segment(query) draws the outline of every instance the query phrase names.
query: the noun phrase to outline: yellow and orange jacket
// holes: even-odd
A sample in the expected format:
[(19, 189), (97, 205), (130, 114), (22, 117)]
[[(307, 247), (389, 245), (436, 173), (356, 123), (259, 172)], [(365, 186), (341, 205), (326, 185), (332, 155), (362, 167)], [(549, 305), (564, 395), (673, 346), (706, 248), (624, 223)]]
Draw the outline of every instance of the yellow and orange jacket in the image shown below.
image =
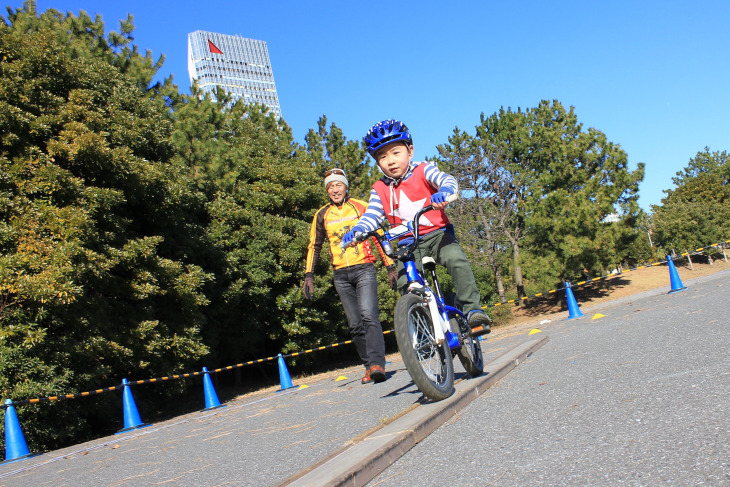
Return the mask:
[[(359, 243), (346, 249), (341, 248), (342, 237), (357, 223), (367, 206), (362, 200), (346, 198), (341, 206), (330, 203), (320, 208), (315, 214), (311, 225), (309, 246), (306, 261), (305, 274), (314, 274), (324, 242), (329, 240), (329, 245), (332, 267), (336, 269), (367, 263), (374, 263), (376, 259), (372, 251), (370, 240)], [(372, 241), (378, 249), (382, 260), (386, 267), (394, 265), (393, 261), (385, 254), (376, 239), (372, 237)]]

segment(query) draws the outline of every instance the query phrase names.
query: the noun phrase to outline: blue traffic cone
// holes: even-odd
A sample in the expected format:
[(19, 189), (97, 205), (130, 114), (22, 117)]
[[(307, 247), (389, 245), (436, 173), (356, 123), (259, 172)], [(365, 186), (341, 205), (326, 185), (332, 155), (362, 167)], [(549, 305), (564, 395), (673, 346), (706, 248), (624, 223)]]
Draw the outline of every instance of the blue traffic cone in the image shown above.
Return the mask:
[(566, 281), (566, 293), (568, 305), (569, 315), (567, 319), (571, 319), (584, 316), (581, 312), (571, 289), (571, 285), (569, 281)]
[(124, 428), (118, 431), (117, 434), (118, 434), (145, 427), (151, 425), (143, 423), (139, 414), (137, 408), (131, 389), (126, 378), (122, 380), (123, 387), (123, 396)]
[(669, 293), (672, 293), (686, 289), (687, 289), (683, 284), (679, 276), (671, 256), (669, 255), (666, 256), (670, 274), (671, 288)]
[(18, 460), (32, 456), (29, 450), (18, 419), (13, 403), (11, 399), (6, 399), (4, 404), (5, 412), (5, 445), (6, 449), (5, 462), (2, 463)]
[(280, 391), (282, 391), (294, 387), (289, 373), (282, 355), (278, 353), (278, 364), (280, 379), (281, 388)]
[(219, 400), (208, 371), (206, 367), (202, 368), (204, 374), (203, 378), (204, 386), (205, 406), (204, 410), (208, 410), (225, 407), (220, 404)]

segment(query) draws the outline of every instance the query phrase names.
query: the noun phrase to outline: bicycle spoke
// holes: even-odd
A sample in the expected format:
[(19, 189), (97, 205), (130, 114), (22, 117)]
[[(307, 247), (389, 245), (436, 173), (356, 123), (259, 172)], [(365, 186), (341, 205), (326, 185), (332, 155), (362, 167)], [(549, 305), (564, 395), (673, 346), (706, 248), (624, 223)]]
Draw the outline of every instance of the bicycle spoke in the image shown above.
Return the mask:
[(445, 374), (443, 362), (440, 355), (429, 319), (425, 316), (426, 310), (420, 310), (420, 312), (416, 312), (411, 315), (412, 337), (412, 342), (417, 355), (417, 358), (422, 368), (429, 378), (437, 382), (441, 381)]
[(433, 400), (443, 400), (453, 392), (453, 367), (451, 353), (447, 347), (444, 354), (444, 345), (437, 344), (430, 312), (428, 307), (420, 296), (407, 294), (400, 299), (396, 307), (395, 319), (396, 337), (406, 366), (413, 380), (426, 397)]

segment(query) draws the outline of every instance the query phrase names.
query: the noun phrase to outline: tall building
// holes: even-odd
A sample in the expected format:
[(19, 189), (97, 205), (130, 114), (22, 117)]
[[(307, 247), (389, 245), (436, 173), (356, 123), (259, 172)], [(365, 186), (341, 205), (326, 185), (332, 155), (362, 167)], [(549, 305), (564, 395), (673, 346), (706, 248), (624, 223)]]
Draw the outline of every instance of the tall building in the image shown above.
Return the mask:
[(265, 105), (280, 119), (281, 112), (266, 42), (242, 37), (198, 30), (188, 34), (188, 70), (191, 83), (196, 79), (203, 93), (210, 93), (215, 100), (216, 85), (231, 95), (234, 102), (241, 99), (246, 103), (257, 103)]

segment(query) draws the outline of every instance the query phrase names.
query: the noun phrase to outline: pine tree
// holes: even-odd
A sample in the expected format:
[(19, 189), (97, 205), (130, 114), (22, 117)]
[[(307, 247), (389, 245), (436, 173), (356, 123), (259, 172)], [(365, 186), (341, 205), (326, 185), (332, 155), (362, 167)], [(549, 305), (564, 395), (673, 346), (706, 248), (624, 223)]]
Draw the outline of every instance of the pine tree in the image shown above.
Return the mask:
[(367, 201), (374, 182), (380, 177), (371, 161), (367, 152), (360, 142), (347, 139), (340, 128), (334, 122), (327, 128), (327, 116), (321, 116), (317, 122), (317, 130), (310, 129), (305, 138), (308, 153), (312, 156), (315, 170), (323, 177), (325, 171), (334, 167), (339, 167), (345, 171), (350, 185), (349, 192), (352, 197)]
[(679, 253), (730, 239), (730, 155), (725, 151), (710, 152), (710, 148), (706, 148), (689, 161), (688, 165), (673, 178), (676, 188), (664, 191), (666, 195), (659, 205), (652, 207), (653, 236), (657, 244), (667, 252), (674, 250)]
[[(487, 118), (482, 114), (474, 138), (456, 129), (447, 146), (438, 146), (442, 159), (461, 179), (462, 193), (473, 219), (469, 231), (479, 236), (487, 256), (493, 251), (492, 268), (505, 261), (497, 257), (508, 251), (511, 255), (511, 269), (518, 298), (528, 295), (522, 273), (524, 267), (532, 283), (542, 288), (556, 281), (581, 277), (585, 268), (596, 271), (616, 265), (639, 235), (634, 228), (641, 214), (637, 204), (638, 184), (643, 177), (643, 163), (634, 172), (628, 169), (627, 156), (619, 146), (608, 141), (603, 133), (593, 128), (584, 131), (572, 108), (567, 110), (558, 102), (543, 101), (536, 107), (525, 111), (502, 109)], [(619, 223), (607, 224), (603, 220), (613, 212), (620, 213)]]
[[(537, 107), (526, 111), (523, 118), (525, 125), (515, 125), (503, 133), (498, 123), (491, 130), (516, 172), (525, 173), (520, 179), (524, 185), (519, 207), (525, 223), (526, 244), (533, 253), (532, 269), (551, 261), (548, 265), (561, 279), (581, 277), (583, 269), (601, 269), (609, 266), (616, 257), (619, 240), (625, 245), (627, 236), (632, 235), (638, 213), (638, 184), (643, 178), (643, 164), (639, 164), (636, 170), (629, 171), (627, 154), (616, 144), (609, 142), (603, 133), (593, 128), (584, 131), (572, 108), (567, 110), (558, 102), (542, 101)], [(615, 212), (620, 214), (619, 225), (606, 226), (603, 222), (606, 217)]]
[[(442, 157), (439, 161), (441, 168), (457, 178), (462, 197), (456, 204), (450, 206), (449, 218), (458, 230), (459, 241), (469, 256), (473, 267), (484, 264), (491, 270), (500, 302), (507, 302), (504, 280), (505, 263), (504, 258), (508, 244), (505, 237), (511, 230), (510, 225), (514, 218), (515, 205), (511, 203), (512, 183), (507, 176), (501, 155), (488, 145), (481, 144), (480, 140), (456, 128), (449, 140), (449, 144), (439, 145), (437, 149)], [(486, 294), (482, 289), (482, 295)]]
[[(211, 276), (185, 257), (202, 233), (194, 217), (202, 209), (203, 199), (181, 169), (170, 164), (172, 123), (166, 101), (157, 90), (142, 89), (157, 68), (130, 48), (117, 51), (103, 35), (103, 23), (50, 11), (38, 16), (31, 1), (23, 9), (11, 13), (0, 26), (0, 237), (0, 392), (3, 397), (21, 399), (88, 390), (119, 383), (124, 376), (151, 377), (188, 370), (209, 352), (199, 333), (207, 300), (201, 289)], [(28, 432), (29, 442), (36, 450), (56, 446), (71, 439), (77, 441), (89, 433), (87, 418), (108, 413), (96, 410), (90, 399), (82, 410), (78, 401), (19, 411), (20, 416), (34, 414), (34, 428)]]

